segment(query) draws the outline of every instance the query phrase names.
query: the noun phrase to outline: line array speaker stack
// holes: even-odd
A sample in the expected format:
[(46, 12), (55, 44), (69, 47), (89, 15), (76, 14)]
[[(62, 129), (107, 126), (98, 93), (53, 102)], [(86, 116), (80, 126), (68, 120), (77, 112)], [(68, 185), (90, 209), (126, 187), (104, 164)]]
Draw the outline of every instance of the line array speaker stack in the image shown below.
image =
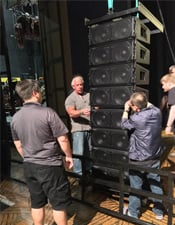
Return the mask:
[(106, 22), (92, 23), (89, 27), (89, 63), (90, 67), (89, 74), (90, 93), (91, 115), (92, 137), (92, 148), (93, 170), (96, 176), (100, 175), (113, 178), (117, 177), (121, 171), (117, 162), (128, 162), (128, 135), (127, 131), (121, 129), (120, 124), (122, 114), (125, 102), (129, 99), (132, 93), (138, 90), (145, 91), (148, 95), (148, 91), (144, 86), (149, 84), (149, 73), (150, 53), (149, 49), (150, 39), (150, 31), (141, 20), (134, 16), (129, 16), (122, 18), (116, 18)]

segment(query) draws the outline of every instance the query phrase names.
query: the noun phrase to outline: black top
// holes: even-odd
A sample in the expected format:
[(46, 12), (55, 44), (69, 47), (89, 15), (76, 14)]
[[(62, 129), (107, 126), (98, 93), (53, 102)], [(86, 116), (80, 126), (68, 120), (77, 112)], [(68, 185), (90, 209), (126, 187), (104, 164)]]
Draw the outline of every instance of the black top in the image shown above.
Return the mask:
[(47, 165), (62, 165), (62, 160), (61, 151), (59, 150), (59, 146), (57, 141), (57, 137), (61, 136), (69, 132), (68, 130), (62, 121), (54, 110), (48, 107), (45, 107), (38, 103), (25, 103), (23, 107), (17, 112), (15, 114), (12, 119), (11, 125), (11, 129), (12, 135), (13, 140), (21, 140), (23, 148), (24, 162), (30, 162), (38, 164)]

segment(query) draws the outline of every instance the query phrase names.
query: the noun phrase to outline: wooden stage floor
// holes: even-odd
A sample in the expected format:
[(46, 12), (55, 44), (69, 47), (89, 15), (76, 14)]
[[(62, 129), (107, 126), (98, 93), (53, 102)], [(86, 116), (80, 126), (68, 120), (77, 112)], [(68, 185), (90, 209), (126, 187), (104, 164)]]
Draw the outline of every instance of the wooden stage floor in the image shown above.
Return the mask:
[[(0, 183), (0, 204), (0, 221), (0, 225), (32, 225), (32, 220), (30, 212), (30, 202), (28, 190), (25, 184), (20, 183), (10, 179), (11, 180), (5, 180)], [(137, 223), (133, 223), (102, 213), (98, 210), (76, 201), (74, 201), (71, 205), (68, 210), (68, 225), (133, 225)], [(119, 203), (117, 194), (113, 193), (107, 194), (101, 191), (97, 188), (93, 189), (87, 188), (84, 196), (85, 200), (98, 206), (117, 212), (119, 211)], [(165, 214), (164, 219), (160, 221), (155, 219), (154, 215), (151, 210), (152, 205), (150, 203), (149, 207), (145, 207), (140, 219), (156, 225), (168, 225), (168, 215)], [(72, 194), (72, 196), (78, 199), (81, 199), (81, 187), (75, 179), (71, 177), (70, 179)], [(175, 157), (170, 157), (169, 153), (164, 160), (161, 168), (172, 171), (175, 171)], [(49, 204), (46, 208), (46, 212), (45, 225), (52, 225), (54, 221), (53, 222), (52, 212)], [(173, 214), (174, 216), (172, 225), (175, 225), (175, 204), (173, 207)], [(175, 187), (173, 193), (173, 199), (175, 199)], [(166, 180), (163, 185), (166, 191)], [(175, 147), (170, 150), (175, 153)], [(127, 196), (124, 201), (127, 202)], [(4, 207), (8, 205), (7, 209)]]
[[(0, 225), (32, 225), (32, 221), (30, 211), (30, 205), (29, 194), (26, 185), (20, 183), (15, 181), (9, 180), (5, 180), (0, 185), (0, 200), (5, 200), (1, 202), (3, 202), (12, 205), (5, 209), (0, 212)], [(74, 201), (71, 205), (68, 210), (68, 225), (128, 225), (135, 224), (104, 214), (90, 207), (76, 201)], [(119, 204), (117, 200), (117, 196), (113, 195), (109, 196), (102, 193), (102, 192), (87, 190), (85, 194), (85, 199), (90, 202), (94, 203), (100, 206), (114, 211), (115, 212), (119, 210)], [(160, 221), (155, 219), (154, 215), (151, 210), (151, 204), (144, 212), (140, 219), (156, 225), (168, 225), (167, 220), (167, 215), (164, 216), (164, 219)], [(52, 212), (49, 204), (46, 208), (46, 213), (45, 224), (49, 225), (53, 224)], [(80, 199), (80, 187), (76, 188), (74, 186), (73, 196)], [(175, 215), (175, 206), (172, 213)], [(173, 225), (175, 224), (175, 217), (173, 220)], [(175, 197), (175, 188), (174, 190), (174, 199)], [(74, 183), (75, 186), (77, 185)]]

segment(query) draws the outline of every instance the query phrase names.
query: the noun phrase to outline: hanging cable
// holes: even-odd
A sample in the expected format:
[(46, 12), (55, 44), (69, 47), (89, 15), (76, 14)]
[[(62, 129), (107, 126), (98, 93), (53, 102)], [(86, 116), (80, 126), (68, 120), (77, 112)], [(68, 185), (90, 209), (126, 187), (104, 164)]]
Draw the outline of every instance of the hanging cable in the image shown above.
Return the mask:
[(173, 61), (174, 65), (175, 63), (175, 58), (171, 44), (169, 39), (167, 31), (164, 20), (161, 8), (159, 2), (159, 0), (156, 0), (158, 7), (158, 8), (162, 22), (164, 26), (165, 35), (167, 40), (168, 44), (171, 54)]

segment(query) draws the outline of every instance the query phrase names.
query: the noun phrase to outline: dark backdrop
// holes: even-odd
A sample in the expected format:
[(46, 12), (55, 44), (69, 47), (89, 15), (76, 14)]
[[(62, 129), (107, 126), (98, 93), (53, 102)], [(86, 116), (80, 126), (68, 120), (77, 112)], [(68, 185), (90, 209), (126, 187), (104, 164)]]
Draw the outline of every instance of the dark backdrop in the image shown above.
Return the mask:
[[(170, 65), (175, 63), (172, 56), (171, 51), (174, 53), (175, 49), (175, 36), (174, 21), (175, 5), (175, 1), (161, 1), (156, 0), (150, 1), (145, 0), (141, 1), (161, 23), (165, 23), (165, 27), (167, 32), (161, 33), (151, 35), (151, 40), (150, 51), (151, 55), (150, 68), (150, 83), (149, 87), (150, 95), (150, 101), (156, 105), (159, 105), (162, 92), (160, 82), (160, 77), (166, 73)], [(86, 83), (86, 88), (88, 88), (88, 73), (89, 69), (88, 60), (88, 29), (85, 25), (85, 18), (94, 19), (106, 15), (108, 12), (108, 8), (107, 1), (68, 1), (69, 24), (70, 26), (71, 48), (72, 56), (73, 73), (81, 72), (85, 79)], [(135, 1), (131, 1), (127, 0), (120, 1), (114, 0), (114, 11), (116, 12), (133, 7), (135, 7)]]

